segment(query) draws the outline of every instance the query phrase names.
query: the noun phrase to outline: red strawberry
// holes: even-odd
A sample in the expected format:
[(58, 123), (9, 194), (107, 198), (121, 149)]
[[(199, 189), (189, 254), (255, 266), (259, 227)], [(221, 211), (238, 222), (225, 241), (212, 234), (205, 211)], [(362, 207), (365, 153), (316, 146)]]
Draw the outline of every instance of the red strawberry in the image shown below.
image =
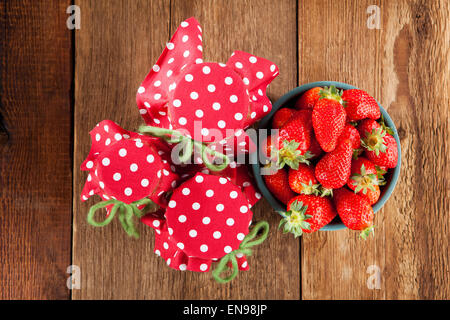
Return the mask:
[(385, 126), (384, 121), (382, 125), (371, 119), (365, 119), (359, 124), (358, 129), (360, 133), (362, 142), (360, 143), (366, 148), (366, 157), (374, 163), (374, 164), (388, 168), (393, 168), (397, 165), (398, 157), (397, 144), (395, 138), (388, 132), (392, 132), (391, 128)]
[(346, 124), (342, 133), (339, 138), (337, 142), (338, 145), (342, 143), (345, 140), (349, 139), (352, 143), (352, 148), (355, 149), (359, 149), (361, 144), (360, 134), (356, 128), (350, 124)]
[(378, 184), (377, 171), (374, 164), (363, 156), (352, 162), (351, 169), (351, 176), (347, 184), (349, 188), (353, 190), (357, 193), (361, 191), (364, 195), (369, 190), (375, 191), (375, 188)]
[(275, 197), (285, 204), (287, 204), (289, 200), (295, 196), (295, 193), (290, 189), (289, 185), (288, 176), (287, 172), (283, 169), (278, 169), (276, 172), (270, 175), (264, 175), (265, 182), (267, 187)]
[(310, 194), (319, 195), (319, 185), (317, 180), (314, 174), (314, 168), (311, 167), (305, 164), (299, 164), (298, 170), (290, 169), (289, 172), (289, 182), (290, 188), (294, 191), (299, 194)]
[(324, 152), (330, 152), (334, 150), (337, 144), (337, 141), (343, 130), (346, 122), (346, 115), (339, 92), (333, 85), (330, 90), (326, 88), (321, 91), (321, 97), (317, 102), (313, 109), (312, 120), (316, 138)]
[(309, 163), (308, 159), (313, 158), (309, 151), (305, 152), (298, 149), (302, 146), (294, 140), (290, 141), (287, 140), (281, 141), (278, 136), (278, 140), (276, 141), (277, 136), (269, 136), (262, 144), (262, 152), (270, 161), (276, 162), (277, 166), (281, 169), (286, 164), (290, 167), (294, 168), (298, 168), (298, 163)]
[(349, 229), (362, 231), (360, 236), (365, 239), (373, 230), (373, 226), (374, 212), (367, 198), (358, 194), (356, 194), (344, 188), (339, 189), (334, 191), (334, 197), (333, 197), (336, 209), (342, 221)]
[(376, 165), (375, 166), (377, 172), (377, 176), (379, 183), (379, 185), (384, 185), (385, 183), (384, 176), (387, 172), (388, 168), (384, 166), (380, 166)]
[(310, 111), (304, 110), (296, 112), (296, 114), (279, 130), (278, 143), (278, 164), (281, 169), (286, 164), (292, 168), (297, 169), (300, 162), (308, 163), (307, 159), (311, 158), (311, 154), (307, 152), (310, 146), (312, 129), (310, 123)]
[(344, 100), (345, 111), (346, 111), (348, 118), (352, 121), (362, 120), (363, 119), (368, 118), (376, 120), (376, 119), (380, 118), (381, 114), (379, 107), (375, 99), (366, 92), (362, 90), (356, 89), (351, 89), (349, 90), (345, 90), (342, 96), (342, 100)]
[(287, 108), (282, 108), (275, 113), (272, 120), (272, 127), (276, 129), (279, 129), (291, 119), (295, 112), (295, 111), (291, 109)]
[[(379, 150), (372, 151), (371, 152), (369, 148), (365, 153), (367, 158), (377, 165), (389, 168), (393, 168), (397, 166), (398, 158), (398, 154), (397, 143), (394, 137), (386, 133), (383, 137), (383, 145), (384, 147)], [(370, 140), (367, 142), (370, 143)]]
[(381, 128), (380, 124), (374, 120), (370, 119), (365, 119), (361, 121), (357, 127), (357, 129), (359, 132), (361, 139), (364, 139), (368, 133), (370, 133), (374, 130)]
[(284, 225), (283, 229), (284, 233), (291, 232), (297, 237), (300, 236), (304, 233), (302, 232), (309, 233), (315, 232), (330, 222), (336, 217), (337, 213), (330, 199), (312, 195), (299, 195), (289, 201), (287, 208), (286, 217), (280, 221), (280, 227)]
[(387, 133), (382, 128), (375, 120), (369, 120), (361, 123), (362, 127), (360, 128), (361, 138), (361, 144), (366, 150), (373, 151), (376, 153), (385, 152), (386, 148), (386, 144), (384, 142), (384, 137)]
[(262, 151), (265, 156), (270, 159), (272, 159), (275, 157), (274, 153), (277, 152), (277, 147), (273, 138), (273, 136), (269, 136), (263, 141), (262, 146)]
[(323, 152), (315, 136), (315, 135), (312, 124), (312, 111), (310, 110), (301, 110), (297, 112), (302, 115), (306, 121), (307, 129), (308, 127), (311, 133), (310, 136), (310, 146), (308, 150), (311, 154), (312, 155), (311, 159), (314, 159), (319, 157)]
[(320, 146), (315, 136), (314, 131), (312, 131), (311, 134), (311, 140), (310, 147), (308, 151), (311, 153), (312, 157), (311, 159), (315, 159), (320, 157), (322, 155), (323, 151)]
[(380, 190), (378, 185), (374, 185), (374, 190), (368, 189), (365, 195), (363, 192), (363, 191), (358, 192), (359, 195), (364, 196), (368, 199), (370, 205), (371, 205), (375, 204), (378, 200), (380, 196)]
[(322, 185), (324, 188), (333, 189), (339, 188), (345, 185), (350, 177), (352, 156), (353, 150), (350, 140), (346, 140), (334, 150), (330, 153), (327, 153), (317, 164), (315, 170), (315, 175), (317, 179)]
[(300, 143), (299, 150), (306, 152), (310, 145), (310, 135), (312, 128), (310, 123), (311, 115), (310, 111), (303, 110), (297, 112), (280, 130), (279, 135), (280, 141), (288, 140), (289, 141), (294, 140), (299, 143)]
[(308, 109), (313, 110), (313, 108), (317, 101), (319, 100), (320, 96), (320, 91), (323, 89), (319, 87), (315, 87), (315, 88), (310, 89), (305, 92), (296, 103), (295, 106), (296, 109)]

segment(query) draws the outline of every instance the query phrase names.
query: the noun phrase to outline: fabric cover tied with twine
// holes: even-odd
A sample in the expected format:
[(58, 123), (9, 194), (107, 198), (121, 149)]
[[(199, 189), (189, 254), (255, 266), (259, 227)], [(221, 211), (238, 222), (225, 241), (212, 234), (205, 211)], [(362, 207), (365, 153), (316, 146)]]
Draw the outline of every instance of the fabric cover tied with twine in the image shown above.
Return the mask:
[[(81, 195), (83, 201), (94, 195), (98, 195), (105, 201), (94, 206), (94, 210), (102, 208), (107, 208), (106, 217), (112, 212), (118, 211), (124, 229), (131, 235), (135, 235), (135, 231), (131, 225), (130, 215), (136, 215), (140, 218), (138, 209), (142, 209), (152, 203), (164, 207), (168, 204), (164, 197), (165, 193), (176, 187), (178, 176), (172, 171), (176, 168), (170, 165), (170, 148), (161, 140), (125, 130), (112, 121), (104, 120), (98, 124), (90, 133), (92, 142), (91, 150), (86, 160), (81, 164), (81, 169), (90, 171)], [(93, 219), (94, 225), (102, 226), (110, 222), (110, 218), (97, 224)]]
[[(156, 63), (152, 68), (139, 88), (137, 94), (137, 103), (139, 110), (147, 125), (182, 131), (204, 142), (218, 142), (225, 138), (222, 144), (217, 144), (217, 149), (220, 153), (225, 144), (231, 147), (235, 153), (248, 152), (253, 152), (255, 148), (254, 144), (243, 130), (259, 120), (271, 110), (271, 103), (266, 94), (267, 87), (278, 74), (278, 67), (268, 60), (240, 51), (235, 51), (226, 64), (218, 63), (207, 63), (202, 61), (202, 29), (197, 21), (193, 17), (182, 22)], [(218, 132), (222, 134), (220, 138), (214, 135)], [(236, 136), (230, 135), (230, 130), (235, 132)]]
[[(248, 200), (243, 194), (240, 189), (227, 178), (200, 173), (181, 184), (173, 193), (165, 212), (150, 213), (142, 218), (142, 222), (155, 229), (155, 253), (163, 258), (170, 267), (182, 271), (187, 270), (199, 272), (206, 272), (210, 270), (211, 263), (219, 260), (228, 254), (239, 249), (241, 243), (249, 232), (249, 227), (252, 221), (252, 214)], [(249, 270), (245, 254), (236, 253), (237, 266), (239, 270)]]
[(211, 172), (211, 174), (216, 175), (222, 177), (226, 177), (233, 184), (239, 187), (244, 195), (248, 199), (249, 208), (253, 207), (262, 197), (261, 193), (257, 189), (255, 184), (254, 179), (250, 172), (248, 167), (243, 164), (239, 164), (234, 161), (233, 160), (227, 168), (221, 171), (217, 172)]
[(250, 207), (254, 206), (262, 197), (261, 193), (257, 189), (252, 175), (247, 166), (243, 164), (239, 164), (234, 161), (232, 161), (226, 169), (219, 171), (211, 171), (207, 168), (201, 165), (193, 165), (195, 164), (175, 166), (175, 171), (180, 177), (177, 184), (180, 184), (190, 179), (198, 173), (209, 174), (226, 178), (232, 183), (241, 189), (241, 191), (247, 199)]
[[(205, 63), (202, 59), (202, 29), (194, 17), (182, 22), (160, 57), (138, 89), (137, 100), (139, 111), (147, 125), (142, 131), (157, 137), (150, 137), (123, 129), (113, 122), (106, 120), (100, 123), (91, 131), (92, 145), (90, 153), (80, 168), (89, 172), (81, 197), (84, 202), (95, 193), (105, 200), (92, 206), (88, 216), (88, 222), (97, 226), (105, 226), (116, 216), (129, 236), (139, 236), (132, 220), (137, 217), (144, 223), (155, 229), (155, 253), (163, 257), (169, 266), (176, 269), (203, 272), (209, 271), (212, 261), (218, 261), (217, 269), (212, 273), (216, 281), (223, 283), (232, 280), (239, 271), (249, 269), (246, 257), (252, 253), (252, 247), (264, 241), (268, 232), (268, 223), (263, 221), (249, 229), (252, 219), (251, 207), (262, 197), (254, 187), (247, 168), (238, 164), (227, 156), (255, 151), (255, 145), (244, 130), (271, 111), (271, 103), (266, 94), (267, 87), (278, 74), (278, 67), (268, 60), (240, 51), (235, 51), (226, 64), (220, 63)], [(174, 160), (171, 164), (172, 147), (185, 142), (188, 150), (203, 149), (198, 165), (181, 165)], [(94, 216), (96, 209), (107, 208), (106, 218), (100, 222), (95, 221)], [(225, 165), (214, 164), (212, 160), (222, 157), (226, 159)], [(188, 151), (179, 156), (181, 160), (192, 156)], [(230, 267), (233, 272), (228, 277), (222, 276)], [(199, 156), (194, 152), (194, 160)]]
[(104, 200), (115, 199), (128, 204), (147, 197), (160, 205), (164, 206), (166, 201), (161, 196), (175, 185), (178, 177), (173, 171), (175, 168), (169, 164), (170, 154), (170, 148), (160, 139), (149, 137), (123, 129), (114, 122), (109, 120), (105, 120), (97, 124), (90, 133), (92, 142), (90, 153), (82, 164), (80, 169), (89, 171), (88, 177), (81, 195), (83, 202), (96, 193)]

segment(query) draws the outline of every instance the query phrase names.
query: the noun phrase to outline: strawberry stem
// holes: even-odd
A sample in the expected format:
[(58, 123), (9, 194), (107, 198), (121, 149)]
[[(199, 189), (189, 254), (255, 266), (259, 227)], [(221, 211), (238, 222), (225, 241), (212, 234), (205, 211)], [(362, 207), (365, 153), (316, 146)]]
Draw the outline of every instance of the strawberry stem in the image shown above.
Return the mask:
[(299, 237), (303, 234), (303, 230), (310, 230), (310, 224), (305, 221), (313, 216), (305, 214), (307, 210), (308, 206), (297, 200), (291, 204), (290, 209), (285, 213), (285, 217), (280, 221), (279, 228), (283, 227), (283, 233), (289, 233), (287, 232), (293, 233), (295, 237)]
[(342, 90), (338, 90), (335, 86), (331, 86), (328, 88), (329, 87), (324, 87), (324, 88), (320, 90), (319, 95), (320, 96), (319, 100), (322, 99), (328, 99), (337, 101), (343, 105), (344, 105), (344, 102), (341, 96), (342, 96), (343, 92)]
[(385, 153), (387, 147), (385, 142), (384, 141), (384, 136), (386, 135), (386, 131), (384, 131), (381, 127), (377, 129), (373, 129), (372, 132), (366, 132), (366, 137), (362, 139), (361, 140), (361, 145), (370, 151), (374, 151), (377, 156), (378, 156), (380, 152), (381, 152)]
[(374, 234), (374, 225), (373, 225), (371, 226), (370, 226), (365, 229), (360, 233), (360, 237), (365, 240), (367, 239), (367, 238), (370, 234)]
[(366, 171), (364, 164), (362, 164), (360, 169), (360, 173), (356, 173), (351, 176), (351, 185), (355, 187), (354, 193), (358, 193), (362, 190), (364, 195), (365, 193), (366, 195), (368, 189), (375, 191), (375, 189), (374, 185), (378, 185), (378, 180), (377, 175), (373, 174), (368, 174)]
[(310, 164), (308, 159), (310, 159), (315, 156), (308, 151), (303, 154), (298, 148), (300, 144), (294, 140), (289, 141), (284, 139), (283, 143), (283, 147), (277, 152), (277, 166), (281, 169), (286, 165), (295, 170), (299, 169), (298, 168), (300, 163)]
[(310, 179), (308, 184), (302, 183), (301, 184), (302, 187), (301, 194), (309, 195), (313, 194), (314, 195), (319, 195), (320, 191), (319, 189), (320, 185), (321, 184), (313, 184), (311, 180)]
[(326, 188), (322, 186), (321, 187), (321, 197), (328, 196), (333, 196), (333, 189)]

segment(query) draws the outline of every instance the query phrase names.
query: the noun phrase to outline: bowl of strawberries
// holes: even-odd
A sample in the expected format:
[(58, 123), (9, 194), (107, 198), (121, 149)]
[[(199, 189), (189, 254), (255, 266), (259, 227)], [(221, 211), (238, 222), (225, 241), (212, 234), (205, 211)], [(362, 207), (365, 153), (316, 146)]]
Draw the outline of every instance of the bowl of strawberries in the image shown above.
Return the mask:
[(321, 81), (303, 85), (292, 90), (275, 102), (271, 111), (260, 123), (259, 129), (268, 129), (266, 138), (261, 136), (258, 151), (251, 155), (259, 161), (252, 161), (253, 172), (259, 188), (271, 205), (282, 217), (280, 225), (284, 232), (291, 232), (296, 236), (321, 230), (338, 230), (346, 228), (359, 231), (362, 238), (366, 238), (374, 229), (374, 215), (385, 203), (393, 192), (400, 172), (401, 154), (400, 143), (395, 125), (386, 110), (371, 96), (366, 92), (348, 84), (331, 81)]

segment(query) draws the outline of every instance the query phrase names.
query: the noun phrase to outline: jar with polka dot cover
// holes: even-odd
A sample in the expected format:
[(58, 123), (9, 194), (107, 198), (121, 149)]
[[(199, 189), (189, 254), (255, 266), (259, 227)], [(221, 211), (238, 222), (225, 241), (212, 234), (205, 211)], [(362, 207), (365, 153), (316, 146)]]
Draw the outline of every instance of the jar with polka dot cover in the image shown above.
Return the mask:
[[(270, 112), (272, 105), (266, 94), (267, 87), (278, 74), (278, 67), (269, 60), (236, 50), (225, 64), (221, 63), (203, 62), (202, 29), (196, 19), (190, 18), (183, 21), (138, 89), (136, 97), (138, 108), (147, 125), (145, 132), (152, 134), (158, 132), (157, 128), (184, 132), (195, 140), (208, 144), (225, 140), (225, 145), (217, 145), (215, 151), (230, 154), (249, 153), (255, 151), (255, 145), (244, 130)], [(226, 146), (229, 150), (223, 151)]]
[[(251, 249), (241, 246), (249, 233), (249, 227), (252, 221), (252, 213), (247, 199), (238, 187), (226, 178), (202, 173), (198, 173), (193, 177), (186, 181), (174, 190), (164, 215), (150, 214), (142, 218), (143, 222), (156, 230), (155, 241), (155, 253), (164, 258), (169, 266), (176, 269), (200, 272), (205, 272), (209, 270), (212, 262), (228, 257), (226, 267), (231, 267), (234, 273), (238, 270), (248, 270), (246, 256), (251, 253)], [(265, 223), (263, 229), (266, 237), (268, 227)], [(216, 277), (219, 282), (222, 277)]]
[[(93, 195), (98, 195), (104, 200), (91, 208), (88, 215), (88, 222), (96, 226), (102, 226), (108, 224), (116, 213), (126, 232), (133, 236), (138, 235), (132, 223), (132, 217), (136, 216), (140, 218), (143, 214), (160, 206), (166, 206), (165, 193), (175, 187), (178, 178), (166, 157), (170, 152), (170, 148), (161, 140), (125, 130), (112, 121), (106, 120), (99, 123), (91, 132), (92, 144), (90, 153), (81, 166), (82, 170), (90, 171), (81, 195), (82, 200), (85, 201)], [(106, 207), (106, 219), (100, 222), (94, 219), (95, 210)]]
[[(240, 270), (248, 270), (247, 257), (252, 254), (253, 247), (265, 240), (269, 229), (267, 222), (262, 221), (252, 226), (252, 206), (261, 198), (246, 167), (234, 161), (236, 155), (254, 152), (256, 148), (246, 129), (271, 111), (272, 105), (266, 94), (267, 87), (278, 74), (278, 67), (269, 60), (239, 51), (234, 51), (226, 63), (203, 62), (202, 28), (193, 17), (182, 22), (171, 39), (165, 46), (161, 55), (137, 90), (136, 99), (139, 111), (146, 125), (139, 128), (139, 133), (125, 130), (110, 120), (101, 121), (90, 133), (92, 142), (90, 153), (80, 167), (89, 173), (81, 195), (84, 202), (94, 195), (98, 195), (103, 200), (90, 208), (87, 219), (88, 223), (100, 227), (109, 224), (116, 215), (127, 235), (139, 237), (134, 221), (138, 219), (155, 230), (155, 254), (162, 257), (169, 267), (182, 271), (208, 272), (215, 265), (212, 275), (217, 282), (224, 283), (232, 280)], [(95, 218), (96, 212), (105, 209), (104, 218), (100, 222)]]
[(237, 163), (233, 159), (230, 163), (228, 167), (220, 171), (211, 171), (205, 166), (192, 164), (188, 165), (175, 166), (175, 172), (180, 177), (178, 181), (179, 184), (188, 180), (199, 172), (218, 176), (223, 179), (227, 179), (235, 185), (240, 188), (241, 191), (247, 199), (250, 208), (256, 204), (262, 197), (261, 193), (256, 189), (254, 179), (252, 175), (249, 171), (246, 165)]

